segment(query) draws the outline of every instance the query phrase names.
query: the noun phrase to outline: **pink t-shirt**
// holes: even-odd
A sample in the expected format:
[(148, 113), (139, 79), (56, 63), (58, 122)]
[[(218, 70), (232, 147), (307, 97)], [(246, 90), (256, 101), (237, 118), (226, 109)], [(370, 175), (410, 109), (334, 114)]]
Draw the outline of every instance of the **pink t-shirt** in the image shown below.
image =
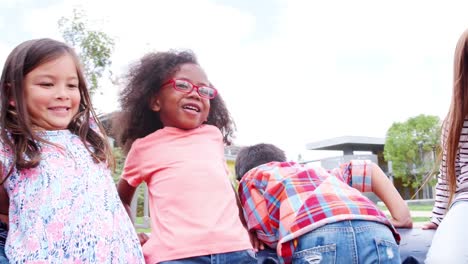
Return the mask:
[(152, 229), (150, 239), (143, 245), (143, 252), (147, 263), (157, 263), (162, 261), (243, 250), (252, 248), (247, 232), (240, 220), (234, 192), (231, 186), (225, 162), (222, 135), (219, 129), (210, 125), (204, 125), (192, 130), (184, 130), (172, 127), (166, 127), (134, 142), (126, 160), (123, 177), (131, 185), (135, 187), (145, 180), (149, 188), (151, 223)]

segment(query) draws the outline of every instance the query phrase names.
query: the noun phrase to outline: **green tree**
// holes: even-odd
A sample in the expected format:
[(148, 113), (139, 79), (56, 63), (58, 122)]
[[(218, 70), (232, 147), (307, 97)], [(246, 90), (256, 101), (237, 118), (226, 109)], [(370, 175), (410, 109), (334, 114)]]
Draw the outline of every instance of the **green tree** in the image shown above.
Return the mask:
[(123, 170), (125, 159), (125, 155), (124, 155), (122, 150), (118, 147), (114, 147), (116, 148), (113, 148), (113, 154), (115, 161), (115, 169), (113, 172), (113, 178), (115, 183), (117, 183), (119, 180)]
[(112, 62), (111, 57), (114, 47), (114, 40), (107, 34), (101, 31), (89, 29), (87, 18), (83, 11), (78, 9), (74, 9), (72, 18), (61, 17), (58, 22), (59, 29), (65, 41), (70, 45), (74, 47), (81, 61), (91, 94), (92, 94), (98, 90), (100, 79), (107, 70), (111, 77), (112, 73), (109, 69)]
[(400, 123), (399, 122), (393, 123), (387, 132), (384, 150), (384, 159), (392, 162), (393, 173), (395, 178), (401, 178), (403, 185), (409, 187), (416, 188), (420, 187), (423, 182), (424, 176), (431, 172), (435, 167), (435, 152), (439, 147), (441, 127), (440, 120), (437, 116), (424, 115), (420, 115), (415, 117), (409, 118), (406, 122)]

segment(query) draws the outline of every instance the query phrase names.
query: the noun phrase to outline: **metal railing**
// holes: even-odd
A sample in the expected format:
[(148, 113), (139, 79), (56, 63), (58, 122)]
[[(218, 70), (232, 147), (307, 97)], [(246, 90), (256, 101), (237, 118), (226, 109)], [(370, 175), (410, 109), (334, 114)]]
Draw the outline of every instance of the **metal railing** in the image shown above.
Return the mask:
[[(133, 199), (131, 203), (132, 219), (133, 219), (135, 224), (134, 223), (135, 228), (150, 228), (149, 202), (149, 198), (147, 186), (146, 184), (141, 184), (137, 189), (135, 192)], [(143, 211), (142, 222), (138, 223), (137, 222), (137, 212), (138, 202), (140, 198), (140, 193), (143, 193)]]

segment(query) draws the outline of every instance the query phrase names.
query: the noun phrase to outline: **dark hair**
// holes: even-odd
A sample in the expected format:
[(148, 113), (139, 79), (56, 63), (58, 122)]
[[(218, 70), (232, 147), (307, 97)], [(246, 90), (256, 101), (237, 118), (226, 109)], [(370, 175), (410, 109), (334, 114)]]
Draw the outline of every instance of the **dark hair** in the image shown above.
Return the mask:
[(455, 193), (457, 184), (455, 163), (456, 162), (460, 137), (464, 122), (468, 115), (468, 30), (465, 30), (460, 37), (456, 46), (454, 57), (454, 64), (453, 87), (452, 99), (449, 112), (443, 124), (443, 132), (442, 134), (447, 136), (442, 138), (444, 152), (446, 152), (446, 178), (448, 185), (449, 204), (450, 204)]
[[(6, 60), (0, 80), (0, 95), (1, 99), (0, 120), (1, 131), (0, 140), (10, 148), (13, 155), (13, 163), (7, 174), (2, 176), (5, 180), (11, 173), (14, 165), (18, 169), (24, 169), (36, 167), (41, 159), (41, 152), (39, 142), (53, 144), (39, 137), (33, 130), (31, 119), (24, 98), (24, 80), (25, 76), (39, 66), (67, 54), (71, 56), (75, 62), (79, 84), (79, 88), (81, 99), (77, 115), (72, 120), (68, 126), (69, 130), (80, 137), (86, 148), (96, 162), (109, 162), (113, 166), (112, 154), (104, 132), (91, 105), (91, 101), (81, 67), (77, 56), (73, 49), (64, 43), (54, 40), (45, 38), (26, 41), (14, 48)], [(91, 115), (96, 121), (102, 135), (90, 128), (90, 119)], [(10, 103), (14, 101), (14, 106)]]
[[(119, 144), (123, 149), (127, 154), (131, 146), (136, 139), (144, 137), (164, 127), (158, 113), (151, 109), (151, 102), (158, 93), (163, 83), (169, 79), (179, 70), (181, 65), (189, 63), (198, 65), (196, 57), (191, 51), (170, 51), (164, 52), (149, 53), (142, 57), (140, 61), (132, 66), (127, 77), (129, 82), (120, 94), (120, 100), (122, 111), (114, 116), (113, 121), (113, 132)], [(219, 128), (223, 135), (224, 142), (229, 145), (231, 141), (234, 130), (234, 124), (221, 96), (218, 94), (215, 98), (210, 100), (210, 110), (206, 124), (210, 124)]]
[(259, 144), (250, 146), (242, 148), (237, 155), (235, 166), (236, 177), (239, 181), (243, 176), (246, 173), (250, 170), (260, 165), (275, 161), (280, 162), (286, 162), (286, 157), (284, 151), (280, 149), (274, 145), (270, 144), (261, 143)]

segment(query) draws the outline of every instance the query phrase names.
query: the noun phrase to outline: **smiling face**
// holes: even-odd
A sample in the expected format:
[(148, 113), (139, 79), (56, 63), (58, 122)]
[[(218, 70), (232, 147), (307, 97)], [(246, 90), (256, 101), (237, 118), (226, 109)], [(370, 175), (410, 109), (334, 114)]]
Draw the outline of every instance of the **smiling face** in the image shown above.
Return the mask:
[[(210, 99), (201, 98), (195, 88), (189, 93), (185, 93), (178, 91), (173, 88), (173, 84), (169, 83), (161, 88), (152, 103), (151, 107), (153, 111), (159, 112), (161, 121), (164, 126), (174, 127), (182, 129), (193, 129), (199, 127), (202, 123), (206, 121), (210, 110)], [(174, 79), (186, 80), (198, 86), (208, 86), (210, 84), (206, 75), (202, 68), (198, 65), (190, 63), (181, 65), (179, 70), (171, 77)]]
[(24, 85), (25, 103), (33, 125), (35, 129), (44, 130), (57, 130), (66, 129), (70, 123), (73, 117), (77, 114), (80, 102), (79, 79), (78, 81), (77, 69), (73, 57), (68, 54), (64, 54), (56, 59), (47, 62), (40, 65), (26, 75), (24, 81)]

